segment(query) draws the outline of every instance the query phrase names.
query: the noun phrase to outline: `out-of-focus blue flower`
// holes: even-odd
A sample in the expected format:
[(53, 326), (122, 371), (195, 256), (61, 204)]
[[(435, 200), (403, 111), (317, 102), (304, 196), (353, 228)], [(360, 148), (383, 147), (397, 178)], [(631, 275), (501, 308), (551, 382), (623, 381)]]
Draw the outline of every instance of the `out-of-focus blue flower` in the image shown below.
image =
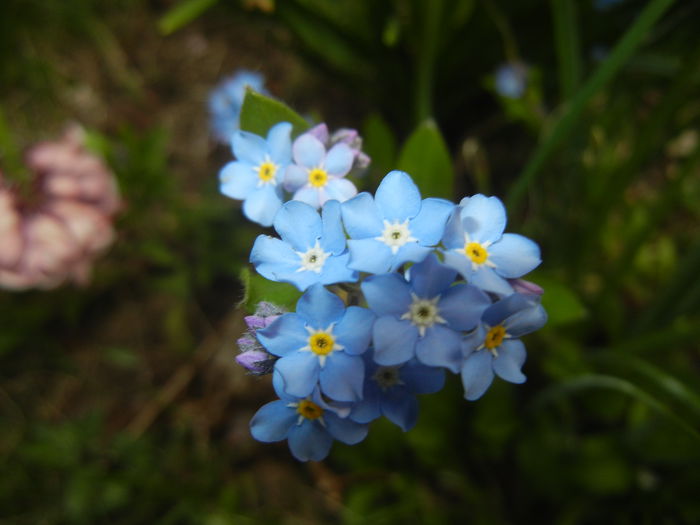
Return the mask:
[(219, 83), (211, 93), (208, 101), (212, 129), (217, 139), (221, 142), (226, 144), (230, 143), (234, 132), (239, 129), (239, 122), (240, 114), (247, 87), (262, 94), (269, 95), (264, 86), (264, 77), (258, 73), (242, 69)]
[(317, 387), (309, 396), (291, 396), (285, 393), (278, 381), (272, 382), (280, 399), (267, 404), (260, 408), (253, 417), (250, 423), (251, 432), (254, 438), (263, 442), (273, 442), (287, 440), (292, 455), (300, 461), (320, 461), (328, 455), (334, 439), (352, 445), (360, 442), (367, 436), (368, 426), (340, 416), (334, 408), (323, 400)]
[(502, 64), (495, 72), (495, 88), (498, 94), (504, 97), (516, 99), (521, 98), (525, 93), (527, 86), (527, 78), (528, 74), (527, 67), (520, 63), (516, 62)]
[(274, 220), (274, 226), (281, 239), (265, 235), (258, 236), (251, 251), (250, 261), (261, 275), (273, 281), (288, 282), (303, 291), (314, 283), (329, 284), (344, 282), (355, 282), (358, 278), (358, 272), (348, 268), (349, 254), (346, 249), (346, 242), (340, 218), (340, 204), (334, 200), (324, 204), (321, 217), (316, 210), (307, 204), (297, 201), (289, 201), (283, 205)]
[(465, 359), (461, 369), (461, 376), (467, 400), (475, 400), (481, 397), (492, 383), (494, 374), (511, 383), (523, 383), (526, 379), (520, 370), (526, 358), (525, 345), (517, 338), (541, 328), (546, 322), (547, 314), (537, 298), (516, 293), (498, 301), (484, 311), (480, 324), (474, 332), (466, 337), (463, 343)]
[(537, 267), (541, 261), (539, 248), (536, 243), (518, 234), (503, 233), (506, 225), (506, 213), (502, 202), (497, 198), (479, 194), (463, 199), (448, 221), (443, 238), (444, 263), (455, 269), (470, 283), (486, 291), (502, 295), (513, 294), (513, 289), (507, 280), (520, 277)]
[(404, 431), (410, 430), (416, 423), (418, 412), (418, 405), (416, 394), (435, 393), (443, 387), (445, 378), (444, 369), (425, 366), (413, 359), (402, 365), (392, 366), (382, 366), (375, 363), (372, 358), (372, 352), (367, 352), (365, 356), (366, 374), (363, 399), (352, 406), (349, 418), (361, 423), (367, 423), (378, 418), (383, 415)]
[(477, 324), (484, 310), (491, 302), (487, 295), (476, 287), (465, 284), (452, 285), (458, 272), (439, 263), (435, 254), (430, 254), (424, 261), (411, 267), (407, 281), (397, 273), (370, 276), (366, 278), (361, 287), (369, 306), (378, 316), (373, 329), (374, 361), (381, 365), (392, 366), (407, 362), (415, 356), (424, 365), (445, 367), (456, 373), (460, 369), (463, 359), (461, 348), (461, 332), (473, 329)]
[(384, 177), (377, 190), (374, 199), (370, 194), (365, 192), (342, 204), (343, 222), (349, 235), (350, 267), (356, 270), (379, 274), (394, 271), (407, 262), (421, 262), (438, 242), (443, 234), (446, 221), (455, 205), (443, 199), (429, 198), (422, 200), (419, 190), (407, 173), (399, 171), (392, 171)]
[(357, 190), (353, 183), (344, 178), (352, 167), (355, 156), (351, 148), (346, 143), (337, 143), (327, 151), (324, 143), (313, 134), (307, 132), (295, 140), (292, 149), (294, 163), (287, 167), (284, 180), (285, 189), (293, 193), (293, 199), (304, 202), (318, 209), (328, 200), (333, 199), (342, 202), (356, 195)]
[(283, 122), (277, 124), (270, 129), (266, 139), (252, 133), (239, 130), (233, 133), (232, 146), (233, 152), (237, 160), (227, 163), (219, 173), (221, 192), (226, 196), (243, 201), (243, 213), (250, 220), (265, 226), (272, 225), (274, 217), (282, 205), (282, 180), (284, 172), (291, 159), (291, 138), (292, 124)]
[(258, 339), (269, 352), (280, 357), (275, 366), (274, 376), (279, 376), (286, 394), (302, 398), (310, 395), (319, 383), (321, 392), (335, 401), (350, 402), (361, 399), (364, 376), (364, 364), (360, 355), (366, 351), (369, 345), (375, 316), (370, 310), (355, 306), (346, 308), (342, 300), (318, 283), (309, 288), (298, 301), (296, 313), (289, 313), (282, 316), (266, 328), (258, 332)]

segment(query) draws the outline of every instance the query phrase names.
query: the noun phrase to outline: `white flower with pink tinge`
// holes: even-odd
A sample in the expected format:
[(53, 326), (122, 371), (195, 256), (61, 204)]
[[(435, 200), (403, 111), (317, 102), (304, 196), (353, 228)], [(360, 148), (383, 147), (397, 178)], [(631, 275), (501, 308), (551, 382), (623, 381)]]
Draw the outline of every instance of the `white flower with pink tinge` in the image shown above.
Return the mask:
[(50, 289), (70, 279), (83, 285), (88, 281), (93, 260), (96, 255), (112, 243), (114, 236), (112, 217), (121, 205), (115, 179), (99, 158), (84, 150), (78, 131), (69, 131), (60, 141), (42, 143), (32, 148), (27, 155), (27, 163), (33, 175), (30, 185), (22, 190), (7, 184), (0, 172), (0, 287), (16, 290), (32, 288)]

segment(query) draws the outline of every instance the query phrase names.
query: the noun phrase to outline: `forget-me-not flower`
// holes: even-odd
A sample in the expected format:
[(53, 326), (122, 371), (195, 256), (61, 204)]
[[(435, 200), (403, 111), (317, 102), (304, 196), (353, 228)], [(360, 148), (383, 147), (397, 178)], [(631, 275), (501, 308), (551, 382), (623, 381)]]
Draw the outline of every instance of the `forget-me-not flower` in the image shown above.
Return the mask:
[(304, 202), (316, 208), (321, 207), (328, 199), (334, 199), (342, 202), (356, 195), (357, 190), (353, 183), (343, 177), (351, 170), (355, 156), (353, 151), (347, 144), (339, 143), (333, 145), (327, 152), (325, 145), (313, 134), (308, 132), (298, 137), (294, 142), (292, 150), (294, 163), (287, 167), (284, 181), (285, 189), (293, 193), (293, 199)]
[(296, 312), (283, 315), (266, 328), (257, 332), (258, 341), (272, 354), (280, 357), (275, 366), (274, 375), (280, 377), (283, 382), (285, 393), (292, 396), (303, 397), (309, 396), (318, 383), (323, 394), (336, 401), (349, 402), (361, 399), (364, 376), (364, 363), (360, 354), (366, 351), (369, 345), (375, 316), (370, 310), (356, 306), (346, 307), (342, 300), (318, 283), (308, 289), (297, 303)]
[(350, 445), (358, 443), (367, 436), (368, 426), (340, 416), (334, 408), (323, 400), (317, 388), (309, 396), (290, 396), (282, 388), (279, 380), (272, 382), (280, 399), (269, 403), (260, 408), (253, 417), (250, 423), (251, 433), (255, 439), (264, 442), (273, 442), (287, 440), (289, 448), (293, 456), (300, 461), (320, 461), (328, 455), (334, 439)]
[(465, 359), (461, 371), (466, 400), (475, 400), (481, 397), (492, 383), (494, 374), (511, 383), (523, 383), (526, 379), (521, 370), (526, 358), (525, 346), (518, 338), (542, 327), (546, 322), (547, 314), (535, 296), (516, 293), (494, 303), (484, 311), (480, 324), (474, 332), (465, 338), (463, 345)]
[(443, 252), (445, 264), (455, 269), (470, 283), (487, 291), (502, 295), (510, 295), (514, 290), (507, 280), (520, 277), (532, 270), (541, 263), (539, 246), (526, 237), (517, 234), (503, 233), (506, 225), (506, 211), (501, 201), (496, 197), (488, 197), (478, 194), (463, 199), (448, 221), (442, 241), (444, 246)]
[(407, 173), (400, 171), (392, 171), (384, 177), (377, 190), (374, 198), (368, 193), (363, 192), (352, 199), (342, 204), (343, 222), (350, 238), (348, 245), (350, 253), (350, 267), (356, 270), (379, 274), (397, 270), (404, 262), (421, 262), (438, 242), (443, 234), (446, 222), (455, 205), (447, 200), (432, 198), (422, 200), (418, 188)]
[(381, 365), (390, 366), (405, 363), (415, 356), (423, 365), (445, 367), (456, 373), (462, 365), (461, 332), (473, 329), (477, 324), (483, 311), (491, 302), (487, 295), (476, 287), (465, 284), (452, 285), (458, 272), (441, 264), (433, 253), (423, 261), (411, 267), (407, 281), (397, 273), (368, 276), (361, 286), (369, 307), (379, 316), (373, 327), (374, 361)]
[(348, 268), (349, 255), (346, 249), (346, 242), (340, 219), (340, 204), (336, 201), (329, 201), (323, 206), (321, 217), (316, 210), (307, 204), (297, 201), (289, 201), (283, 205), (274, 220), (274, 226), (281, 239), (265, 235), (258, 236), (251, 251), (250, 261), (261, 275), (273, 281), (289, 282), (302, 291), (315, 283), (328, 284), (357, 281), (358, 276), (357, 272)]
[(352, 406), (352, 410), (348, 417), (360, 423), (367, 423), (378, 418), (383, 415), (404, 431), (410, 430), (416, 424), (418, 413), (418, 402), (416, 398), (416, 394), (436, 393), (444, 386), (445, 374), (444, 369), (425, 366), (414, 360), (409, 361), (401, 365), (391, 366), (382, 366), (375, 363), (372, 358), (372, 352), (367, 351), (365, 355), (366, 374), (363, 399)]
[(255, 91), (265, 95), (269, 94), (264, 86), (264, 77), (260, 74), (249, 70), (241, 69), (231, 76), (224, 79), (211, 93), (208, 101), (212, 129), (217, 139), (221, 142), (226, 144), (230, 142), (235, 131), (239, 129), (240, 114), (247, 87)]
[(231, 198), (243, 200), (243, 213), (250, 220), (265, 226), (272, 225), (274, 217), (282, 205), (282, 180), (284, 171), (291, 160), (291, 138), (292, 124), (285, 122), (277, 124), (270, 129), (266, 139), (252, 133), (238, 130), (233, 134), (232, 145), (233, 152), (237, 160), (227, 163), (219, 173), (221, 192)]

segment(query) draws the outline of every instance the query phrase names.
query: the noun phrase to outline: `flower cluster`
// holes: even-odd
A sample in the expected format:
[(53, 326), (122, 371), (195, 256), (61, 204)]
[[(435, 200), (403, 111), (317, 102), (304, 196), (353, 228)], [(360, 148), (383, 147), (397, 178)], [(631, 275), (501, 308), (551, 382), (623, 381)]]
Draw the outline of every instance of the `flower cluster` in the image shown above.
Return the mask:
[[(424, 198), (410, 176), (401, 170), (388, 173), (373, 195), (365, 192), (355, 195), (355, 189), (343, 178), (353, 163), (367, 164), (356, 143), (330, 138), (324, 126), (313, 129), (290, 142), (291, 125), (282, 122), (271, 129), (266, 140), (242, 131), (233, 135), (233, 146), (237, 159), (221, 171), (223, 193), (244, 200), (244, 214), (258, 222), (273, 226), (278, 236), (260, 235), (254, 243), (249, 259), (259, 274), (273, 281), (290, 283), (303, 292), (293, 312), (282, 313), (263, 303), (255, 316), (245, 318), (250, 331), (240, 340), (239, 362), (253, 374), (271, 373), (278, 399), (262, 407), (251, 420), (252, 436), (263, 442), (287, 440), (292, 454), (301, 461), (324, 459), (334, 440), (354, 445), (366, 436), (369, 423), (383, 415), (406, 432), (415, 425), (418, 415), (417, 395), (436, 392), (444, 385), (446, 372), (460, 375), (467, 400), (476, 400), (484, 394), (496, 376), (511, 383), (524, 383), (525, 347), (519, 337), (542, 327), (547, 316), (539, 301), (543, 289), (520, 278), (540, 264), (540, 250), (534, 242), (518, 234), (505, 233), (506, 211), (499, 198), (476, 195), (465, 198), (457, 205), (445, 199)], [(283, 203), (282, 187), (291, 192), (292, 200)]]
[(265, 226), (271, 226), (285, 199), (285, 191), (293, 200), (305, 203), (317, 209), (330, 200), (342, 202), (356, 195), (357, 189), (345, 176), (354, 168), (362, 169), (368, 165), (369, 159), (361, 150), (361, 139), (356, 131), (345, 129), (330, 135), (324, 124), (318, 125), (291, 142), (292, 124), (282, 122), (272, 127), (265, 138), (249, 132), (238, 130), (231, 134), (232, 149), (236, 159), (223, 167), (219, 175), (222, 193), (232, 198), (243, 201), (243, 213), (250, 220)]
[(114, 177), (101, 160), (84, 149), (79, 129), (71, 129), (60, 141), (40, 143), (27, 153), (27, 165), (32, 173), (31, 187), (23, 188), (10, 185), (0, 174), (0, 237), (2, 241), (0, 248), (0, 287), (17, 290), (32, 288), (52, 288), (67, 280), (83, 283), (87, 282), (94, 258), (112, 242), (114, 234), (111, 222), (121, 203)]

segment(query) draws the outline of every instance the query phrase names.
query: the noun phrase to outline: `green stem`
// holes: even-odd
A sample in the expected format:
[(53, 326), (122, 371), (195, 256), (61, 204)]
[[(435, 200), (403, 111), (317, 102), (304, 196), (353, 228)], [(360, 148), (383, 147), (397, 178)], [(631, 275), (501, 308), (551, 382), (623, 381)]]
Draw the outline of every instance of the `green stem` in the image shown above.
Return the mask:
[(440, 33), (440, 25), (444, 4), (443, 0), (432, 0), (428, 2), (418, 2), (420, 7), (417, 11), (423, 20), (422, 33), (417, 56), (416, 86), (414, 106), (414, 112), (415, 124), (417, 125), (429, 118), (433, 115), (433, 101), (434, 71)]

